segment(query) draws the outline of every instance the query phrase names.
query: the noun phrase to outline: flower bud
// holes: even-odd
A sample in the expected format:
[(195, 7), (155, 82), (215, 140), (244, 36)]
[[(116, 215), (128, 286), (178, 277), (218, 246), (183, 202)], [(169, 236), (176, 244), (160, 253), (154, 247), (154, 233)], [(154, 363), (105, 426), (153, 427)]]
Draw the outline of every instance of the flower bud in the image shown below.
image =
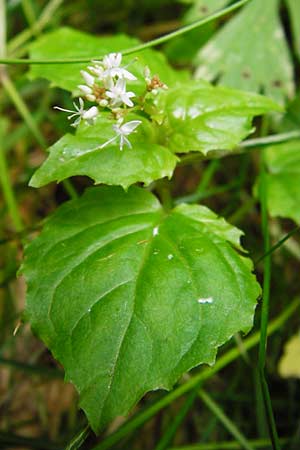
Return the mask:
[(108, 101), (106, 99), (102, 99), (99, 103), (100, 106), (102, 107), (106, 107), (108, 105)]
[(80, 71), (80, 72), (84, 80), (88, 86), (93, 86), (95, 80), (93, 76), (87, 72), (83, 70)]
[(91, 88), (85, 85), (79, 85), (78, 87), (83, 94), (86, 95), (92, 94), (93, 92)]

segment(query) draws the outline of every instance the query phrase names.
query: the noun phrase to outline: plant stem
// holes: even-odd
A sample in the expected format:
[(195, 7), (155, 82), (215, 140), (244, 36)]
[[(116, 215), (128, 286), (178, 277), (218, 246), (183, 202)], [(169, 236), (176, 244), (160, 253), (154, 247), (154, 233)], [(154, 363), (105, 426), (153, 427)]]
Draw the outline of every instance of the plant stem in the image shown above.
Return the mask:
[(262, 154), (260, 172), (260, 178), (259, 193), (261, 206), (262, 226), (262, 230), (264, 245), (264, 273), (263, 286), (262, 303), (261, 318), (259, 352), (258, 366), (262, 391), (265, 405), (269, 429), (272, 445), (274, 450), (280, 450), (280, 445), (278, 436), (268, 387), (265, 375), (266, 349), (267, 347), (267, 328), (269, 316), (270, 293), (271, 277), (271, 263), (270, 242), (270, 238), (268, 222), (267, 195), (266, 169), (264, 159), (264, 154)]
[(31, 28), (32, 29), (27, 29), (22, 32), (10, 41), (7, 46), (8, 52), (10, 54), (14, 52), (17, 48), (21, 46), (35, 34), (40, 33), (47, 24), (50, 21), (58, 7), (62, 4), (63, 0), (53, 0), (49, 1), (38, 19)]
[(250, 443), (226, 414), (222, 410), (219, 406), (205, 391), (201, 389), (198, 394), (200, 398), (219, 420), (233, 437), (237, 440), (243, 449), (250, 450), (254, 450), (254, 447)]
[(23, 225), (21, 217), (19, 213), (17, 204), (11, 184), (3, 148), (0, 148), (0, 180), (5, 202), (7, 206), (12, 222), (16, 231), (21, 232), (23, 228)]
[(47, 145), (43, 135), (40, 131), (35, 122), (31, 114), (22, 98), (18, 92), (15, 86), (7, 74), (2, 76), (1, 80), (4, 88), (9, 97), (10, 97), (16, 108), (22, 117), (33, 135), (39, 144), (43, 149), (47, 148)]
[[(258, 147), (282, 143), (292, 140), (300, 138), (300, 131), (290, 131), (292, 132), (283, 133), (275, 135), (271, 135), (263, 137), (253, 139), (249, 139), (244, 141), (240, 143), (236, 150), (229, 151), (224, 153), (224, 156), (228, 156), (228, 154), (237, 155), (244, 153), (242, 149), (250, 148), (254, 149)], [(180, 160), (178, 166), (185, 166), (200, 161), (204, 161), (208, 159), (214, 160), (214, 158), (205, 157), (201, 152), (197, 153), (195, 152), (189, 155), (183, 156)]]
[(195, 388), (190, 394), (185, 401), (183, 405), (178, 412), (175, 417), (171, 422), (166, 431), (161, 438), (159, 442), (155, 448), (155, 450), (163, 450), (167, 449), (172, 442), (173, 438), (175, 435), (177, 430), (185, 418), (187, 414), (192, 407), (194, 403), (197, 393), (198, 388)]
[[(6, 73), (2, 73), (1, 80), (4, 88), (14, 104), (16, 108), (24, 120), (31, 132), (41, 147), (45, 150), (47, 149), (47, 144), (42, 133), (40, 131), (32, 115), (27, 106), (18, 92), (14, 84), (11, 80)], [(77, 193), (70, 181), (71, 180), (64, 180), (63, 184), (66, 191), (69, 194), (70, 198), (77, 198)]]
[[(190, 445), (189, 446), (173, 447), (167, 450), (241, 450), (242, 448), (241, 443), (234, 441), (230, 441), (228, 442), (210, 443)], [(264, 449), (269, 450), (271, 442), (269, 440), (261, 439), (259, 440), (255, 440), (249, 441), (252, 447), (259, 449)], [(290, 442), (290, 439), (286, 438), (279, 441), (283, 444)]]
[(86, 425), (72, 440), (67, 446), (65, 449), (66, 450), (76, 450), (80, 448), (85, 441), (89, 435), (91, 431), (89, 425)]
[(290, 131), (292, 132), (288, 132), (275, 135), (271, 135), (263, 137), (250, 139), (243, 141), (239, 146), (239, 147), (244, 148), (260, 146), (269, 145), (280, 143), (295, 139), (299, 139), (300, 137), (300, 131)]
[[(110, 449), (116, 445), (119, 441), (138, 428), (151, 418), (158, 412), (170, 404), (176, 399), (195, 388), (199, 382), (201, 383), (210, 378), (236, 359), (240, 356), (240, 352), (238, 348), (233, 348), (220, 357), (212, 368), (206, 368), (196, 375), (190, 378), (185, 384), (181, 385), (143, 411), (137, 414), (130, 419), (117, 430), (115, 432), (103, 439), (104, 440), (92, 449), (95, 450), (105, 450)], [(299, 307), (300, 303), (300, 299), (297, 298), (285, 309), (281, 315), (271, 322), (268, 328), (268, 335), (270, 335), (280, 328), (287, 320)], [(248, 350), (258, 344), (260, 340), (260, 333), (257, 332), (244, 340), (244, 348)]]
[[(142, 44), (126, 49), (121, 52), (124, 56), (142, 51), (147, 48), (153, 47), (164, 43), (174, 38), (179, 36), (219, 18), (241, 7), (251, 0), (240, 0), (232, 5), (204, 18), (182, 27), (170, 33)], [(98, 55), (82, 58), (49, 59), (18, 59), (6, 58), (0, 59), (0, 63), (5, 64), (74, 64), (87, 63), (93, 60), (100, 60), (104, 55)]]
[[(0, 0), (0, 58), (4, 58), (6, 55), (6, 15), (5, 0)], [(0, 67), (0, 71), (4, 69)]]
[[(34, 27), (35, 21), (36, 23), (35, 11), (32, 4), (31, 0), (22, 0), (22, 8), (27, 21), (30, 27), (30, 28)], [(37, 33), (33, 31), (33, 34), (37, 34)]]
[[(23, 226), (21, 217), (19, 213), (17, 204), (11, 184), (7, 165), (6, 161), (5, 154), (3, 147), (1, 145), (0, 152), (0, 181), (2, 188), (5, 201), (12, 221), (15, 229), (18, 233), (22, 230)], [(0, 57), (4, 57), (6, 53), (6, 15), (5, 0), (0, 0)], [(0, 66), (0, 80), (5, 76), (5, 68), (2, 66)], [(2, 130), (0, 130), (0, 137), (2, 141)]]
[(288, 233), (282, 238), (273, 246), (269, 248), (269, 250), (255, 261), (255, 265), (256, 265), (279, 248), (295, 234), (300, 231), (300, 226), (299, 226), (292, 230)]

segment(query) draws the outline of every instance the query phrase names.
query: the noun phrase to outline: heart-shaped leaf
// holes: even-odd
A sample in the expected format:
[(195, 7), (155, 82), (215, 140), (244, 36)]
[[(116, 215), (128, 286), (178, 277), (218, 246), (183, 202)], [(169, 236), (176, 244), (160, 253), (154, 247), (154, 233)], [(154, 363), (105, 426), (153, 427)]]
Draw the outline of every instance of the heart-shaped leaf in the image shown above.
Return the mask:
[(80, 393), (81, 403), (94, 430), (98, 431), (117, 416), (126, 414), (147, 391), (160, 388), (169, 389), (184, 372), (201, 363), (214, 364), (217, 348), (239, 330), (248, 331), (252, 324), (255, 306), (260, 289), (253, 274), (251, 261), (241, 254), (240, 240), (241, 232), (227, 223), (205, 207), (196, 205), (181, 205), (169, 213), (165, 212), (153, 194), (134, 186), (126, 193), (119, 187), (90, 188), (80, 199), (71, 201), (61, 206), (47, 222), (40, 236), (27, 246), (23, 271), (28, 283), (26, 313), (34, 331), (38, 334), (65, 368), (66, 378), (74, 383)]

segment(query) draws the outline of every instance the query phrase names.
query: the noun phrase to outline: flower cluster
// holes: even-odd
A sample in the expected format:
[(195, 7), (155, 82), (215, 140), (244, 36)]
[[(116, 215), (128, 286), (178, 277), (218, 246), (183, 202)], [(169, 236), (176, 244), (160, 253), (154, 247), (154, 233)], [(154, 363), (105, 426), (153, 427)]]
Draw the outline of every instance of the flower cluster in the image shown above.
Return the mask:
[[(76, 128), (80, 123), (82, 119), (92, 126), (100, 112), (100, 108), (104, 108), (110, 110), (117, 121), (117, 123), (112, 126), (115, 136), (103, 144), (100, 148), (103, 148), (115, 141), (119, 141), (119, 147), (121, 151), (125, 145), (131, 148), (131, 144), (127, 136), (134, 132), (138, 126), (143, 122), (139, 120), (134, 120), (124, 123), (124, 116), (129, 108), (133, 108), (135, 106), (132, 99), (137, 95), (131, 91), (127, 91), (127, 81), (135, 81), (136, 77), (131, 72), (127, 70), (127, 66), (121, 66), (122, 58), (122, 53), (111, 53), (103, 57), (102, 61), (94, 61), (87, 69), (80, 72), (85, 83), (78, 86), (81, 95), (79, 98), (79, 105), (73, 103), (75, 110), (64, 109), (56, 106), (55, 108), (62, 111), (70, 113), (68, 117), (69, 120), (75, 119), (71, 125)], [(155, 96), (160, 88), (167, 89), (167, 86), (159, 80), (158, 75), (151, 78), (149, 68), (146, 67), (144, 73), (146, 85), (146, 93), (152, 92)], [(97, 104), (86, 109), (83, 98), (88, 101)]]
[(88, 100), (97, 103), (102, 107), (106, 107), (112, 110), (119, 108), (126, 107), (130, 108), (134, 106), (132, 99), (136, 93), (126, 90), (126, 80), (135, 81), (136, 77), (124, 67), (121, 67), (122, 56), (121, 53), (112, 53), (105, 56), (102, 61), (95, 61), (93, 65), (89, 66), (86, 71), (82, 70), (81, 74), (85, 83), (78, 86), (82, 95)]

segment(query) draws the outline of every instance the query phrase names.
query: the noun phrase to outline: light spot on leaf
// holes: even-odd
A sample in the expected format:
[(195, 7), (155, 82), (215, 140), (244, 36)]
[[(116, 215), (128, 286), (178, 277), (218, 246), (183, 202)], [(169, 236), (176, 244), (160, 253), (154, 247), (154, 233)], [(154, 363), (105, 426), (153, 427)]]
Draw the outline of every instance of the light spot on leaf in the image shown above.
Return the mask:
[(196, 301), (198, 301), (198, 303), (203, 304), (212, 304), (214, 300), (213, 299), (212, 297), (207, 297), (209, 298), (200, 298)]

